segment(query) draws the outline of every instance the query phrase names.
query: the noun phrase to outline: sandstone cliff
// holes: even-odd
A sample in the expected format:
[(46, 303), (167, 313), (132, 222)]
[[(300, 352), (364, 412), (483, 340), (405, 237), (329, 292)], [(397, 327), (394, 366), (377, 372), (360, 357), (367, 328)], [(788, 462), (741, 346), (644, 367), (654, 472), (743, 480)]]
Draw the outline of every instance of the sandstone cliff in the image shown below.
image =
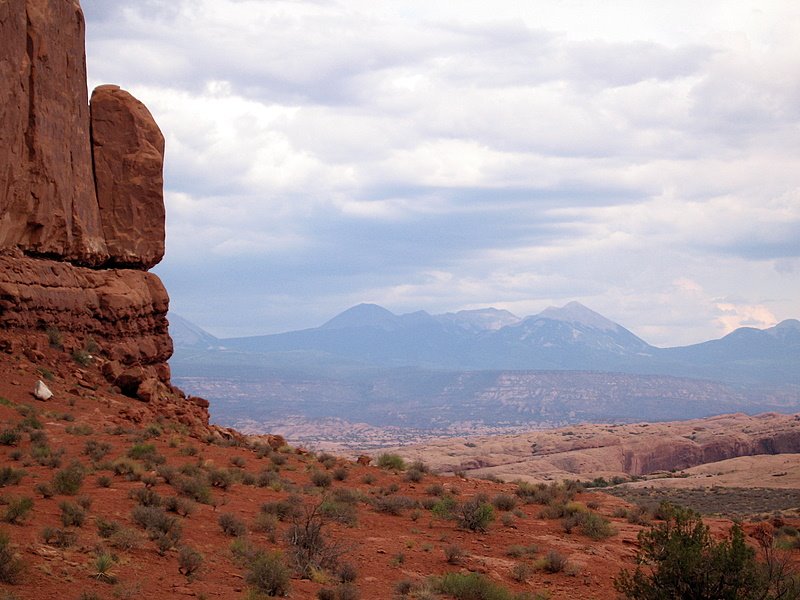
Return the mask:
[(168, 294), (158, 277), (145, 271), (160, 261), (164, 252), (163, 154), (165, 140), (147, 108), (118, 86), (102, 86), (93, 92), (90, 112), (86, 75), (83, 14), (77, 0), (10, 0), (0, 3), (0, 131), (0, 334), (6, 351), (36, 352), (56, 332), (66, 351), (91, 348), (108, 379), (127, 395), (151, 402), (161, 396), (183, 397), (171, 384), (166, 360), (172, 355), (172, 343), (167, 331)]

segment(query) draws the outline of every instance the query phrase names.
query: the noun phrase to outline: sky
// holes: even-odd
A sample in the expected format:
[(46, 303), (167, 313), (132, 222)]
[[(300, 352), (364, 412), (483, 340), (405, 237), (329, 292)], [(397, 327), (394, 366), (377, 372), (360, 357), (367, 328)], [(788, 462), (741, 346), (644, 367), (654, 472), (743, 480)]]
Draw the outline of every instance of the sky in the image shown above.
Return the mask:
[(436, 313), (493, 306), (524, 316), (576, 299), (658, 346), (684, 345), (719, 337), (739, 326), (769, 327), (786, 318), (800, 318), (800, 4), (794, 0), (687, 0), (405, 1), (373, 0), (81, 0), (86, 15), (89, 86), (116, 82), (148, 105), (166, 137), (167, 256), (155, 269), (170, 293), (172, 310), (220, 337), (263, 334), (317, 326), (356, 303), (375, 302), (398, 314), (420, 310)]

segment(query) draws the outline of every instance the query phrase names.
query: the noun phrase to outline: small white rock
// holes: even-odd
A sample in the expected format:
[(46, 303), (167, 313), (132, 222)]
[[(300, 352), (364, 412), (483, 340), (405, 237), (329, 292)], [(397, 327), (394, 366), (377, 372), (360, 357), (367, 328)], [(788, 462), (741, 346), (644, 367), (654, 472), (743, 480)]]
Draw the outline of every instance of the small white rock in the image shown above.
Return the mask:
[(50, 399), (53, 395), (52, 391), (40, 380), (37, 380), (34, 389), (33, 393), (36, 398), (43, 401)]

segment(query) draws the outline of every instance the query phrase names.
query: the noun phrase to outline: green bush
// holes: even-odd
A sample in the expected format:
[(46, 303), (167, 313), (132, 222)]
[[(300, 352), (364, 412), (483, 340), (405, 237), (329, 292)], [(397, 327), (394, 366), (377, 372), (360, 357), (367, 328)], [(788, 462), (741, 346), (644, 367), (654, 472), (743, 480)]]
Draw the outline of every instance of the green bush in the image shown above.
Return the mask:
[(460, 527), (472, 531), (478, 531), (482, 532), (486, 531), (489, 524), (494, 518), (494, 510), (492, 506), (481, 497), (474, 497), (463, 504), (456, 512), (456, 519)]
[(494, 583), (482, 575), (475, 573), (464, 574), (460, 573), (448, 573), (443, 576), (435, 579), (433, 583), (435, 589), (438, 593), (447, 594), (458, 600), (514, 600), (514, 595), (506, 589)]
[[(770, 559), (765, 566), (756, 561), (754, 549), (747, 544), (741, 527), (737, 524), (732, 526), (727, 537), (720, 541), (715, 541), (699, 515), (689, 510), (663, 504), (658, 510), (665, 521), (639, 533), (640, 550), (636, 560), (639, 564), (633, 572), (623, 570), (614, 580), (614, 587), (627, 598), (635, 600), (655, 600), (663, 598), (723, 598), (727, 600), (748, 600), (752, 598), (780, 599), (800, 599), (800, 585), (794, 576)], [(772, 555), (772, 540), (770, 535), (763, 547)]]
[(21, 441), (22, 435), (18, 429), (14, 428), (12, 429), (6, 429), (0, 432), (0, 445), (11, 446), (15, 446)]
[(7, 504), (6, 510), (3, 519), (6, 522), (12, 524), (17, 524), (21, 523), (32, 509), (33, 507), (33, 500), (29, 497), (20, 497), (16, 498), (11, 498), (6, 500)]
[(24, 562), (22, 558), (17, 557), (11, 545), (10, 538), (6, 532), (0, 530), (0, 582), (10, 584), (17, 583), (20, 575), (24, 567)]
[(196, 550), (187, 546), (183, 546), (179, 549), (178, 558), (179, 572), (188, 577), (194, 574), (202, 566), (203, 560), (202, 554)]
[(0, 487), (4, 487), (8, 485), (15, 485), (19, 484), (22, 478), (27, 473), (21, 469), (14, 469), (13, 467), (5, 466), (0, 468)]
[(72, 502), (66, 501), (62, 501), (59, 505), (61, 512), (61, 522), (65, 527), (72, 526), (81, 527), (85, 521), (86, 515), (86, 511), (78, 505)]
[(402, 471), (406, 469), (405, 461), (398, 454), (383, 453), (378, 456), (377, 465), (381, 468), (389, 469), (397, 471)]
[(269, 596), (285, 596), (289, 593), (290, 572), (279, 551), (267, 553), (260, 553), (251, 562), (245, 575), (245, 582), (257, 592)]
[(331, 486), (332, 482), (332, 475), (324, 471), (313, 470), (311, 474), (310, 479), (313, 485), (317, 487), (326, 488)]
[(223, 532), (232, 537), (239, 537), (245, 535), (247, 532), (246, 524), (237, 516), (231, 513), (223, 513), (218, 517), (218, 522)]
[(77, 493), (82, 485), (85, 473), (84, 469), (79, 463), (75, 462), (68, 467), (55, 473), (52, 482), (52, 487), (58, 494), (73, 495)]
[(73, 546), (77, 540), (77, 533), (71, 530), (49, 527), (44, 527), (41, 534), (44, 543), (59, 548), (67, 548)]

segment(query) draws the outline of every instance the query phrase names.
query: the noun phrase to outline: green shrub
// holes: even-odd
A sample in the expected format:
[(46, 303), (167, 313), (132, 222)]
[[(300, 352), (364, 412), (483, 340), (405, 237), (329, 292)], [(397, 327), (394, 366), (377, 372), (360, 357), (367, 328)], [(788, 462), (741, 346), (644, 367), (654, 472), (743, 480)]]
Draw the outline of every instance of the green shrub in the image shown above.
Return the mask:
[(246, 524), (237, 516), (231, 513), (223, 513), (218, 517), (218, 522), (223, 532), (232, 537), (239, 537), (245, 535), (247, 532)]
[(17, 583), (24, 568), (24, 562), (22, 558), (17, 557), (11, 545), (10, 538), (6, 532), (0, 530), (0, 582), (9, 584), (13, 584)]
[(474, 497), (461, 505), (461, 506), (456, 512), (456, 519), (459, 526), (470, 531), (478, 531), (482, 532), (486, 531), (489, 524), (494, 518), (494, 511), (493, 506), (480, 497)]
[(72, 526), (81, 527), (85, 521), (86, 515), (86, 511), (78, 505), (72, 502), (66, 501), (62, 501), (59, 505), (61, 512), (60, 518), (62, 523), (65, 527)]
[(77, 534), (75, 531), (51, 527), (46, 527), (42, 529), (41, 536), (45, 544), (47, 544), (59, 548), (67, 548), (73, 546), (77, 540)]
[(79, 463), (75, 462), (68, 467), (55, 473), (52, 482), (52, 487), (58, 494), (73, 495), (77, 493), (82, 485), (85, 473), (84, 468)]
[(283, 559), (283, 555), (279, 551), (258, 554), (250, 564), (245, 575), (245, 582), (257, 592), (269, 596), (285, 596), (289, 593), (290, 572)]
[(378, 456), (377, 465), (381, 468), (389, 469), (397, 471), (402, 471), (406, 469), (405, 461), (398, 454), (383, 453)]
[(516, 498), (508, 494), (498, 494), (492, 499), (492, 503), (495, 508), (500, 511), (509, 511), (513, 510), (516, 506), (517, 502)]
[(210, 504), (212, 499), (211, 491), (207, 482), (204, 477), (199, 475), (194, 477), (178, 477), (172, 484), (175, 489), (181, 494), (203, 504)]
[(546, 573), (558, 573), (564, 570), (567, 565), (567, 558), (555, 550), (549, 550), (543, 558), (538, 564)]
[(188, 577), (192, 575), (199, 570), (203, 563), (203, 557), (201, 553), (191, 547), (183, 546), (179, 548), (178, 557), (179, 572)]
[(129, 497), (137, 502), (140, 506), (152, 506), (157, 507), (162, 505), (162, 500), (160, 495), (152, 489), (147, 487), (142, 488), (136, 488), (130, 491)]
[(457, 600), (514, 600), (514, 596), (506, 589), (492, 582), (482, 575), (475, 573), (464, 574), (460, 573), (449, 573), (434, 580), (434, 587), (437, 592), (450, 595)]
[(2, 520), (11, 524), (19, 524), (24, 520), (33, 507), (33, 500), (29, 497), (16, 497), (14, 498), (6, 499), (7, 504), (5, 512)]
[(234, 481), (233, 475), (228, 471), (224, 469), (211, 469), (208, 474), (208, 480), (212, 487), (217, 487), (226, 491)]
[(332, 483), (332, 475), (326, 472), (322, 471), (314, 470), (311, 474), (310, 479), (313, 485), (317, 487), (325, 488), (329, 487)]
[(119, 523), (115, 521), (107, 521), (101, 517), (96, 517), (96, 524), (98, 531), (98, 535), (102, 538), (106, 539), (111, 537), (115, 533), (121, 529), (121, 527)]
[(6, 429), (0, 432), (0, 445), (11, 446), (16, 446), (22, 440), (22, 435), (18, 429), (13, 428), (11, 429)]
[(102, 460), (112, 449), (112, 446), (108, 443), (92, 439), (86, 442), (84, 449), (84, 454), (90, 457), (95, 462)]
[(0, 487), (4, 487), (8, 485), (18, 485), (27, 472), (21, 469), (15, 469), (9, 466), (0, 467)]
[(760, 565), (755, 558), (755, 551), (746, 543), (744, 534), (738, 523), (732, 526), (726, 539), (715, 541), (700, 516), (692, 511), (668, 505), (662, 505), (659, 510), (665, 521), (639, 533), (640, 550), (637, 557), (638, 566), (632, 573), (624, 569), (614, 580), (614, 587), (626, 597), (635, 600), (647, 600), (661, 598), (685, 597), (688, 589), (694, 598), (723, 598), (731, 600), (742, 600), (754, 598), (778, 598), (795, 599), (800, 597), (800, 585), (795, 575), (784, 568), (774, 559), (771, 536), (764, 536), (762, 547), (767, 553), (767, 565)]
[(164, 501), (164, 507), (168, 512), (172, 512), (184, 517), (190, 516), (194, 512), (196, 505), (192, 499), (176, 496), (169, 496)]

